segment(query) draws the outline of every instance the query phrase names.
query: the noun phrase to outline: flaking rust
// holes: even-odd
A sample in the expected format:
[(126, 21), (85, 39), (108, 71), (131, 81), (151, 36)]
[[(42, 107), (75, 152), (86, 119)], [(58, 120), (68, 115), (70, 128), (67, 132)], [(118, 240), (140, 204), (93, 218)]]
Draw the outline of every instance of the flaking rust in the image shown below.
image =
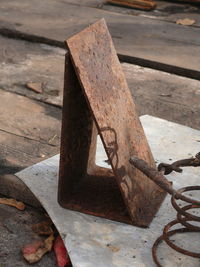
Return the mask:
[[(154, 160), (136, 111), (134, 103), (104, 19), (103, 18), (81, 32), (73, 36), (66, 41), (69, 52), (66, 56), (62, 130), (59, 186), (58, 195), (59, 203), (64, 207), (95, 215), (144, 227), (149, 225), (163, 200), (166, 193), (145, 176), (142, 172), (130, 166), (129, 158), (134, 155), (146, 161), (150, 166), (155, 167)], [(95, 127), (100, 136), (113, 171), (94, 166), (96, 136)]]

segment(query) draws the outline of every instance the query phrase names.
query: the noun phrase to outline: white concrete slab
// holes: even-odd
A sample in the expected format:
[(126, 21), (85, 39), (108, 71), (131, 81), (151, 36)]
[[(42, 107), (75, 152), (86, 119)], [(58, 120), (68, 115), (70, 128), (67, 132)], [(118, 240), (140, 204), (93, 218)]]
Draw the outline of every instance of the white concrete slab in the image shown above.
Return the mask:
[[(151, 256), (151, 248), (156, 238), (160, 235), (165, 224), (175, 218), (175, 213), (170, 203), (170, 197), (167, 196), (155, 218), (148, 229), (144, 229), (100, 218), (61, 208), (57, 202), (57, 188), (59, 161), (59, 155), (56, 156), (32, 166), (18, 173), (17, 176), (29, 187), (45, 208), (61, 235), (67, 248), (74, 267), (112, 267), (116, 266), (125, 267), (151, 267), (155, 266)], [(142, 124), (144, 128), (151, 148), (154, 156), (157, 162), (167, 162), (189, 157), (200, 151), (200, 131), (160, 119), (146, 115), (141, 117)], [(200, 266), (200, 260), (182, 255), (169, 248), (165, 243), (159, 247), (158, 254), (163, 266), (172, 267), (178, 266), (185, 267), (191, 266), (195, 267)], [(185, 168), (182, 174), (175, 173), (168, 176), (168, 179), (173, 180), (174, 187), (178, 188), (189, 185), (198, 185), (200, 181), (199, 173), (200, 169), (196, 168)], [(173, 237), (177, 244), (181, 244), (185, 248), (198, 251), (200, 244), (199, 234), (188, 233), (190, 234), (181, 234)], [(105, 166), (104, 159), (105, 155), (99, 140), (97, 152), (97, 164)]]

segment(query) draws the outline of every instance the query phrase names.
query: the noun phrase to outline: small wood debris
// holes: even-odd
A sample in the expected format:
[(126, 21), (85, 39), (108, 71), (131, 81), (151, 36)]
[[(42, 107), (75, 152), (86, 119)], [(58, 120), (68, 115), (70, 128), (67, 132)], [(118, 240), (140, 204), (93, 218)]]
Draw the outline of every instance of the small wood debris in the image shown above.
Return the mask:
[(54, 96), (58, 96), (59, 94), (59, 90), (55, 89), (56, 90), (50, 90), (48, 91), (48, 95)]
[(36, 241), (32, 243), (27, 245), (22, 249), (23, 255), (27, 255), (34, 254), (38, 249), (40, 247), (44, 244), (43, 243), (42, 241)]
[[(45, 235), (49, 237), (43, 240), (44, 241), (40, 240), (34, 241), (33, 243), (29, 244), (22, 248), (22, 252), (23, 256), (28, 263), (32, 264), (37, 262), (41, 260), (41, 259), (47, 252), (54, 251), (56, 258), (58, 267), (67, 267), (72, 266), (71, 263), (68, 253), (66, 249), (63, 241), (58, 233), (54, 227), (53, 229), (53, 223), (49, 217), (48, 216), (46, 220), (33, 225), (32, 224), (32, 229), (37, 235), (41, 236)], [(57, 235), (56, 239), (53, 237)]]
[(114, 251), (114, 253), (119, 251), (121, 249), (118, 247), (114, 246), (110, 244), (107, 244), (107, 246), (113, 253)]
[(190, 26), (194, 24), (195, 22), (195, 20), (186, 18), (182, 19), (178, 19), (176, 22), (176, 24), (178, 24), (186, 26)]
[(50, 220), (46, 221), (45, 221), (32, 225), (32, 230), (39, 235), (49, 235), (53, 234), (53, 231), (51, 227), (52, 223), (52, 221)]
[(52, 145), (54, 140), (58, 137), (56, 133), (55, 135), (52, 135), (54, 136), (50, 138), (48, 142), (48, 143)]
[(23, 256), (27, 262), (32, 263), (30, 264), (38, 262), (43, 256), (43, 255), (52, 250), (54, 238), (54, 236), (52, 233), (48, 238), (43, 241), (37, 241), (31, 244), (26, 245), (22, 250)]
[(156, 2), (155, 2), (151, 0), (107, 0), (107, 3), (123, 6), (128, 7), (144, 10), (151, 10), (155, 8), (156, 6)]
[(3, 204), (15, 207), (16, 208), (19, 210), (23, 211), (25, 208), (26, 207), (25, 204), (14, 199), (0, 198), (0, 204)]
[(35, 92), (40, 94), (43, 93), (43, 84), (41, 83), (32, 82), (28, 82), (26, 85), (27, 88), (30, 89)]

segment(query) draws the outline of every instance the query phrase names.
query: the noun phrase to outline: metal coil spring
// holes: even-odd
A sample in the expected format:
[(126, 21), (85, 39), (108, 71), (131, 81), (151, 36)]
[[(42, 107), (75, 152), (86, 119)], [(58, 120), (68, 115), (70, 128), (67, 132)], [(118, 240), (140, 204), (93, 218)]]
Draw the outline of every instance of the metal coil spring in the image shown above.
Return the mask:
[[(154, 261), (158, 267), (162, 267), (162, 266), (158, 259), (157, 254), (157, 249), (159, 244), (164, 241), (173, 249), (185, 255), (192, 256), (190, 257), (200, 258), (200, 253), (193, 252), (182, 248), (173, 243), (169, 238), (174, 235), (178, 233), (195, 232), (200, 232), (200, 226), (195, 225), (190, 222), (200, 223), (200, 217), (189, 213), (192, 209), (200, 209), (200, 201), (191, 198), (183, 194), (183, 193), (191, 191), (200, 190), (200, 186), (189, 186), (176, 190), (173, 188), (171, 183), (163, 176), (169, 174), (173, 171), (180, 172), (183, 170), (179, 167), (193, 166), (194, 167), (200, 167), (200, 151), (196, 156), (192, 158), (175, 161), (174, 163), (170, 164), (160, 163), (157, 170), (149, 166), (145, 161), (134, 156), (130, 158), (129, 163), (141, 171), (150, 179), (160, 187), (171, 195), (171, 203), (174, 208), (177, 212), (177, 218), (166, 225), (163, 230), (163, 234), (156, 240), (152, 248), (152, 254)], [(171, 230), (169, 229), (178, 224), (180, 224), (185, 227), (179, 229)], [(184, 201), (185, 206), (181, 207), (177, 204), (178, 199)]]
[[(158, 259), (157, 254), (157, 249), (159, 244), (163, 241), (164, 241), (173, 249), (185, 255), (192, 256), (190, 257), (200, 258), (200, 253), (196, 253), (182, 248), (174, 244), (169, 238), (174, 235), (178, 233), (195, 232), (200, 232), (200, 226), (195, 225), (191, 224), (192, 220), (194, 222), (200, 222), (200, 216), (197, 216), (190, 213), (187, 211), (194, 209), (199, 209), (200, 207), (200, 202), (196, 200), (192, 199), (191, 198), (191, 202), (187, 201), (187, 205), (181, 207), (177, 204), (177, 200), (178, 200), (175, 195), (172, 195), (171, 200), (172, 205), (177, 212), (177, 218), (166, 225), (163, 230), (163, 234), (156, 240), (152, 248), (152, 254), (154, 261), (157, 265), (157, 266), (162, 267), (162, 266)], [(200, 190), (200, 186), (187, 186), (176, 191), (181, 194), (185, 192), (197, 190)], [(177, 229), (173, 230), (169, 230), (174, 226), (178, 224), (180, 224), (184, 226), (185, 227)]]

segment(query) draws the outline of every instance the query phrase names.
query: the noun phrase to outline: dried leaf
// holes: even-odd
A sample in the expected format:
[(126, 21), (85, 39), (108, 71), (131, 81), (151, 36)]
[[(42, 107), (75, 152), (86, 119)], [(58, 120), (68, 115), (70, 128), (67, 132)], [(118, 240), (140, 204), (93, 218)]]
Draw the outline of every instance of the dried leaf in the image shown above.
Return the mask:
[(23, 252), (23, 254), (31, 254), (36, 253), (36, 252), (40, 246), (41, 247), (43, 244), (43, 242), (41, 241), (35, 241), (34, 243), (26, 245), (22, 250)]
[(45, 238), (44, 244), (45, 242), (45, 247), (49, 250), (47, 251), (51, 251), (53, 246), (54, 236), (52, 233), (46, 240)]
[(40, 93), (40, 95), (43, 91), (43, 84), (41, 83), (30, 82), (26, 84), (26, 86), (27, 88), (32, 90), (37, 93)]
[(0, 198), (0, 204), (4, 204), (7, 205), (12, 206), (20, 210), (24, 210), (25, 208), (25, 204), (21, 202), (17, 201), (14, 199)]
[(56, 256), (58, 267), (60, 267), (71, 266), (71, 262), (68, 254), (63, 241), (60, 236), (58, 236), (55, 241), (54, 244), (54, 251)]
[(185, 26), (189, 26), (194, 24), (195, 22), (195, 20), (186, 18), (184, 19), (178, 19), (176, 22), (176, 24), (184, 25)]
[(51, 220), (47, 220), (49, 221), (44, 221), (37, 224), (32, 225), (32, 230), (39, 235), (49, 235), (53, 234), (53, 231), (51, 227), (52, 223)]
[(35, 263), (39, 261), (43, 256), (43, 255), (52, 250), (53, 242), (54, 238), (53, 234), (46, 239), (42, 242), (43, 241), (38, 241), (31, 244), (25, 246), (22, 250), (23, 256), (27, 262), (28, 261), (30, 263)]

